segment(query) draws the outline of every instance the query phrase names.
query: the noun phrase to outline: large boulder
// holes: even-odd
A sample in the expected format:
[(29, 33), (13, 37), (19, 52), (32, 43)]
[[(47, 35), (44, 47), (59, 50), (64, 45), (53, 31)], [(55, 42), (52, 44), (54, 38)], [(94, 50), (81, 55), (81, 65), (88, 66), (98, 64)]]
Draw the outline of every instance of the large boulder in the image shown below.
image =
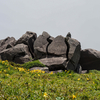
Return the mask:
[(61, 57), (53, 57), (51, 58), (45, 58), (39, 59), (39, 61), (49, 68), (50, 71), (59, 70), (64, 70), (65, 68), (65, 67), (63, 63), (68, 59)]
[(23, 37), (21, 37), (16, 41), (16, 45), (19, 44), (23, 44), (21, 43), (28, 45), (28, 42), (30, 38), (36, 39), (37, 38), (37, 34), (33, 32), (27, 31), (26, 33), (21, 36)]
[(23, 44), (19, 44), (15, 46), (14, 46), (11, 48), (6, 49), (1, 52), (0, 55), (1, 55), (1, 59), (4, 60), (12, 61), (16, 63), (24, 63), (32, 60), (30, 59), (32, 58), (27, 45)]
[(39, 36), (34, 43), (34, 49), (35, 57), (36, 59), (43, 58), (47, 56), (47, 51), (49, 43), (48, 38), (49, 40), (50, 36), (47, 32), (44, 31), (42, 34), (42, 35)]
[(33, 32), (29, 31), (28, 31), (23, 35), (21, 35), (23, 36), (16, 41), (16, 46), (18, 44), (22, 44), (22, 43), (26, 45), (28, 45), (29, 50), (33, 58), (34, 58), (34, 41), (36, 40), (37, 36), (37, 34)]
[(77, 67), (79, 62), (80, 56), (81, 47), (80, 42), (75, 39), (71, 38), (69, 38), (67, 42), (66, 40), (67, 44), (68, 46), (69, 44), (69, 48), (67, 52), (68, 52), (68, 53), (67, 57), (68, 55), (68, 60), (69, 61), (65, 62), (65, 64), (64, 64), (66, 69), (69, 70), (76, 70)]
[(0, 40), (0, 52), (3, 51), (3, 50), (14, 46), (16, 41), (14, 37), (8, 37), (5, 39)]
[(67, 46), (65, 42), (65, 38), (64, 37), (60, 35), (61, 36), (56, 36), (58, 37), (54, 38), (53, 42), (49, 45), (48, 49), (48, 53), (53, 56), (63, 57), (66, 58)]
[(81, 53), (80, 62), (79, 62), (82, 67), (83, 70), (94, 70), (92, 69), (100, 70), (100, 51), (99, 51), (92, 49), (85, 49), (81, 51)]

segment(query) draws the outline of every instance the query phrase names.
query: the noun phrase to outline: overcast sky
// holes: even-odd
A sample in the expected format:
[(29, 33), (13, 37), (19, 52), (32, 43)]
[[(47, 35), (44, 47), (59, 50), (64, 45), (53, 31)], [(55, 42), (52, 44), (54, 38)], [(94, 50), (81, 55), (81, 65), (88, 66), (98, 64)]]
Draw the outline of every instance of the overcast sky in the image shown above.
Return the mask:
[(51, 36), (55, 37), (59, 35), (61, 35), (65, 37), (68, 32), (71, 32), (73, 38), (78, 39), (76, 40), (80, 41), (82, 49), (90, 48), (95, 49), (100, 51), (100, 0), (0, 0), (0, 40), (5, 38), (9, 36), (10, 37), (14, 37), (17, 39), (21, 37), (26, 31), (29, 31), (36, 32), (38, 36), (44, 31), (47, 31)]

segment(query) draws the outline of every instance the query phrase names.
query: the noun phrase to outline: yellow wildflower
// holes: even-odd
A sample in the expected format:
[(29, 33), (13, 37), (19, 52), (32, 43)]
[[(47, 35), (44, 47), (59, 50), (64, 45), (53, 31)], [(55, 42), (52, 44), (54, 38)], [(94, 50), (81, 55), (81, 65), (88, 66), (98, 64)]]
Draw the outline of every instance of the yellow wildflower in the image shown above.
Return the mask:
[(95, 84), (95, 82), (92, 83)]
[(25, 69), (23, 68), (18, 68), (19, 71), (25, 71)]
[(67, 72), (67, 70), (64, 71)]
[(29, 68), (28, 71), (30, 71)]
[(45, 92), (43, 96), (44, 97), (46, 97), (44, 98), (48, 97), (48, 94)]
[(6, 61), (2, 61), (2, 64), (6, 63), (4, 62)]
[(73, 74), (68, 74), (71, 75)]
[(1, 71), (0, 71), (1, 74), (3, 72)]
[(89, 78), (86, 79), (89, 80)]
[(8, 62), (8, 60), (4, 60), (7, 62)]
[(80, 78), (76, 79), (79, 80), (80, 80)]
[(40, 76), (40, 74), (37, 75)]
[(53, 72), (52, 70), (50, 74), (53, 74)]
[(9, 66), (8, 69), (9, 70), (10, 70)]
[(29, 71), (32, 73), (35, 71), (33, 70)]
[(71, 97), (74, 99), (77, 97), (74, 95)]
[(9, 76), (9, 74), (6, 74), (6, 76)]
[(4, 72), (7, 72), (5, 69)]
[(45, 71), (42, 71), (42, 73), (45, 73)]

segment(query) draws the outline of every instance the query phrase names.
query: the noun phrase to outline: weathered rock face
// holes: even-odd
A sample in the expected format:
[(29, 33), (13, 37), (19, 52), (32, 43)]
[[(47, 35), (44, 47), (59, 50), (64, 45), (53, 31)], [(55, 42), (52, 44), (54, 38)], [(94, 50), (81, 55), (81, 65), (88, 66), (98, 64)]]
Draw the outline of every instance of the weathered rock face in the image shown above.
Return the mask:
[(13, 47), (16, 41), (14, 37), (7, 37), (6, 39), (0, 40), (0, 52), (4, 50), (5, 49), (12, 47)]
[(27, 31), (23, 36), (16, 41), (14, 38), (9, 38), (9, 37), (3, 40), (0, 40), (0, 59), (5, 60), (12, 61), (16, 63), (20, 63), (21, 64), (26, 62), (31, 61), (32, 58), (37, 59), (39, 59), (41, 63), (42, 63), (48, 67), (50, 71), (59, 70), (66, 70), (64, 69), (71, 70), (75, 70), (77, 69), (79, 73), (81, 69), (81, 68), (79, 64), (80, 54), (81, 47), (79, 42), (76, 40), (72, 38), (70, 33), (68, 33), (66, 38), (60, 35), (55, 38), (51, 37), (48, 33), (44, 31), (37, 39), (37, 34), (33, 32)]
[(81, 55), (80, 62), (79, 62), (82, 67), (83, 70), (94, 70), (92, 69), (100, 70), (100, 51), (99, 51), (92, 49), (85, 49), (81, 51)]
[(50, 71), (57, 70), (62, 70), (60, 69), (64, 70), (65, 68), (66, 67), (62, 64), (66, 61), (66, 58), (60, 57), (54, 57), (50, 58), (47, 58), (39, 59), (39, 61), (48, 67)]
[(34, 58), (34, 41), (36, 40), (37, 36), (37, 34), (33, 32), (27, 31), (22, 37), (17, 40), (16, 45), (18, 44), (22, 44), (22, 43), (26, 45), (28, 45), (29, 50), (33, 58)]
[(47, 32), (43, 32), (42, 35), (39, 36), (34, 43), (34, 48), (35, 58), (37, 59), (46, 57), (47, 53), (47, 49), (49, 42), (47, 41), (50, 37), (50, 36)]
[(28, 42), (30, 38), (33, 38), (35, 40), (37, 38), (37, 34), (33, 32), (28, 31), (23, 35), (21, 35), (23, 36), (16, 41), (16, 45), (19, 44), (23, 44), (21, 43), (28, 45)]
[(17, 44), (19, 45), (14, 46), (11, 48), (6, 49), (4, 50), (0, 53), (1, 57), (2, 60), (6, 60), (11, 61), (18, 63), (25, 63), (26, 61), (30, 61), (30, 58), (32, 58), (27, 45), (21, 44)]
[(66, 58), (67, 47), (65, 42), (65, 38), (62, 36), (57, 36), (49, 46), (48, 49), (48, 53), (54, 56), (66, 57), (64, 58)]
[(69, 48), (68, 53), (68, 62), (65, 62), (65, 68), (68, 70), (75, 70), (76, 69), (79, 62), (80, 56), (81, 47), (80, 42), (75, 39), (71, 38), (69, 38), (68, 41)]

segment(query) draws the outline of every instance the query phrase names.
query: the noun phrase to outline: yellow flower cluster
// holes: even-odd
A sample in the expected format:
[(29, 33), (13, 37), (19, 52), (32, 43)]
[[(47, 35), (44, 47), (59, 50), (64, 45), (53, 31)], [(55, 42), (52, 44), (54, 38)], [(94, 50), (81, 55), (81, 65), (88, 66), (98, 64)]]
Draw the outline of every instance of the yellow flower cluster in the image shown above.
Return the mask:
[(25, 72), (25, 69), (23, 68), (18, 68), (19, 71), (21, 71)]
[[(28, 74), (28, 73), (44, 73), (46, 72), (38, 69), (36, 70), (31, 70), (31, 72), (28, 68), (28, 70), (24, 68), (18, 67), (17, 67), (10, 65), (8, 61), (6, 60), (4, 61), (0, 60), (0, 64), (7, 66), (8, 71), (9, 70), (13, 69), (12, 68), (21, 72), (24, 72)], [(7, 71), (6, 70), (2, 71), (6, 73)], [(0, 73), (2, 72), (1, 70)], [(37, 75), (40, 76), (39, 74)], [(51, 72), (51, 74), (52, 74), (52, 73)]]
[(48, 97), (48, 94), (45, 92), (43, 96), (44, 98)]
[(53, 71), (51, 71), (50, 74), (53, 74)]
[(81, 78), (76, 79), (79, 81), (80, 79)]
[(29, 72), (34, 73), (44, 73), (46, 72), (38, 69), (36, 70), (32, 70)]
[(0, 60), (0, 62), (3, 66), (4, 65), (8, 66), (9, 65), (7, 60), (4, 61)]
[(77, 97), (74, 95), (71, 97), (74, 99)]

